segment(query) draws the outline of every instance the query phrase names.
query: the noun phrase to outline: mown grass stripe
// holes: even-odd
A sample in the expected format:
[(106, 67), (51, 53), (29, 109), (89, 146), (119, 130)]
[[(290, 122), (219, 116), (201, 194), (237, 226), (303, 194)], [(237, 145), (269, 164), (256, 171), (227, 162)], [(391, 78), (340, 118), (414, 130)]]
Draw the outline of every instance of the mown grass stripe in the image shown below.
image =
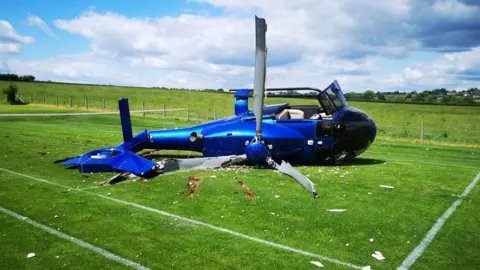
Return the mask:
[(158, 214), (169, 217), (212, 229), (217, 231), (229, 234), (245, 239), (270, 246), (306, 256), (323, 260), (336, 264), (341, 265), (355, 269), (362, 269), (362, 267), (351, 263), (345, 262), (332, 258), (291, 247), (283, 245), (248, 235), (223, 228), (200, 221), (169, 213), (161, 210), (138, 204), (98, 194), (81, 189), (77, 189), (62, 185), (43, 179), (9, 170), (4, 168), (0, 168), (0, 171), (2, 171), (20, 176), (45, 183), (82, 192), (126, 205)]
[(443, 225), (446, 221), (461, 203), (463, 198), (468, 195), (471, 190), (477, 183), (480, 179), (480, 174), (479, 172), (470, 184), (469, 184), (461, 195), (444, 213), (436, 222), (424, 238), (420, 243), (408, 256), (397, 269), (399, 270), (408, 269), (413, 265), (432, 241)]
[(31, 225), (35, 227), (43, 230), (51, 234), (64, 239), (73, 243), (77, 245), (85, 248), (109, 259), (130, 267), (132, 267), (135, 269), (148, 270), (149, 268), (120, 256), (116, 255), (98, 247), (92, 245), (79, 239), (66, 234), (57, 230), (51, 228), (35, 221), (12, 211), (1, 206), (0, 207), (0, 211), (15, 218)]

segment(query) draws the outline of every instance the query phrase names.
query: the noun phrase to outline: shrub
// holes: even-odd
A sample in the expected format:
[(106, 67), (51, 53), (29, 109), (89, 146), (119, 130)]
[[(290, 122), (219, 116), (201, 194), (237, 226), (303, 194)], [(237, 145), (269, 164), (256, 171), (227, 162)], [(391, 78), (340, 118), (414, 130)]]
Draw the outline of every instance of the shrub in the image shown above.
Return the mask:
[(3, 89), (3, 95), (4, 93), (7, 97), (7, 102), (10, 104), (15, 104), (16, 102), (16, 98), (18, 91), (18, 87), (15, 85), (14, 84), (10, 84), (8, 87)]

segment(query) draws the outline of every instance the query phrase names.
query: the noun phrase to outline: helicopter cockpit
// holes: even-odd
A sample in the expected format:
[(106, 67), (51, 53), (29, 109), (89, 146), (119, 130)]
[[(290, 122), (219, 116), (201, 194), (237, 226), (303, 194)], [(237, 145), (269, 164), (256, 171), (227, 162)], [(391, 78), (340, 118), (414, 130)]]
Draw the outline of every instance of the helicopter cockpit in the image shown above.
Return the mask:
[(343, 108), (347, 106), (347, 105), (342, 92), (336, 85), (335, 81), (328, 87), (324, 91), (317, 90), (318, 93), (316, 97), (320, 105), (310, 105), (288, 106), (287, 108), (283, 108), (281, 111), (276, 114), (276, 119), (304, 119), (331, 120), (336, 112)]

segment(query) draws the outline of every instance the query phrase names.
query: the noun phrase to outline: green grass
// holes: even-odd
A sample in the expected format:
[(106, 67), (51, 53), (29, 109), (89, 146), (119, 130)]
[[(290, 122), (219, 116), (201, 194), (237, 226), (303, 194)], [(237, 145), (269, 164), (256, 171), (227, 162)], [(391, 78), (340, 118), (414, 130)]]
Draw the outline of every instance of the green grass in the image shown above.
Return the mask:
[[(464, 148), (377, 141), (355, 164), (335, 167), (299, 167), (317, 186), (321, 198), (315, 200), (293, 180), (267, 169), (237, 168), (231, 171), (221, 170), (188, 171), (163, 175), (146, 182), (129, 182), (83, 191), (71, 190), (0, 171), (0, 206), (11, 210), (121, 256), (155, 269), (219, 269), (314, 269), (309, 257), (296, 254), (115, 202), (95, 195), (96, 194), (133, 202), (249, 235), (359, 265), (370, 265), (375, 269), (392, 269), (398, 266), (421, 240), (435, 222), (458, 197), (479, 171), (480, 151)], [(90, 116), (86, 117), (36, 118), (32, 117), (0, 118), (0, 167), (74, 188), (92, 187), (113, 174), (82, 174), (53, 164), (54, 160), (121, 142), (121, 135), (118, 116)], [(0, 247), (1, 268), (117, 268), (122, 266), (0, 213), (0, 233), (4, 238)], [(476, 254), (480, 241), (477, 210), (480, 205), (480, 195), (476, 186), (413, 268), (422, 269), (475, 269), (480, 263), (480, 258)], [(137, 117), (132, 118), (135, 132), (145, 127), (151, 128), (188, 125), (190, 122)], [(201, 178), (200, 191), (192, 199), (185, 196), (187, 178), (191, 174)], [(35, 111), (35, 106), (0, 106), (0, 113)], [(256, 192), (257, 200), (252, 201), (241, 193), (240, 179)], [(387, 257), (383, 262), (376, 261), (371, 256), (377, 249)], [(347, 208), (345, 213), (328, 213), (328, 208)], [(340, 266), (320, 260), (327, 268), (344, 269)], [(25, 259), (27, 252), (36, 252), (37, 258)], [(393, 185), (396, 189), (381, 189), (379, 184)]]
[[(117, 110), (117, 100), (122, 97), (128, 97), (132, 109), (141, 109), (144, 102), (146, 109), (175, 108), (190, 108), (190, 117), (204, 120), (228, 116), (232, 115), (234, 111), (233, 94), (185, 90), (172, 90), (153, 88), (141, 88), (110, 86), (91, 86), (68, 84), (46, 83), (30, 83), (18, 82), (17, 84), (24, 100), (29, 101), (31, 97), (35, 103), (43, 103), (45, 97), (46, 104), (56, 105), (58, 95), (59, 105), (69, 107), (71, 96), (73, 108), (85, 109), (85, 97), (88, 97), (89, 110), (98, 109), (103, 110), (103, 100), (105, 100), (105, 110)], [(349, 105), (365, 111), (375, 120), (378, 126), (378, 137), (398, 141), (405, 139), (412, 141), (420, 141), (421, 122), (424, 122), (424, 140), (432, 143), (455, 144), (473, 146), (480, 146), (480, 125), (476, 124), (480, 122), (480, 107), (470, 106), (426, 105), (377, 103), (365, 102), (349, 102)], [(293, 104), (319, 104), (315, 99), (289, 99), (268, 97), (264, 103), (273, 104), (287, 102)], [(186, 111), (167, 112), (167, 117), (174, 118), (186, 118)], [(0, 82), (0, 88), (6, 86), (9, 82)], [(252, 99), (250, 99), (250, 107), (252, 104)]]

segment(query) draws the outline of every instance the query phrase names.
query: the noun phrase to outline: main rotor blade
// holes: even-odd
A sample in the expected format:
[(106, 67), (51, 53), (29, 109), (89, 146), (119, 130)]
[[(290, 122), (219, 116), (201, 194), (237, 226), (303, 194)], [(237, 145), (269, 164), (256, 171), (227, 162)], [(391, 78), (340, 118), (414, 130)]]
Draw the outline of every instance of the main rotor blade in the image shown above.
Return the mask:
[(281, 166), (272, 159), (268, 159), (267, 161), (270, 166), (282, 173), (290, 176), (293, 178), (299, 183), (306, 189), (313, 194), (315, 198), (318, 198), (318, 195), (314, 186), (314, 185), (309, 178), (305, 176), (293, 167), (288, 163), (284, 161), (282, 161)]
[(265, 89), (266, 65), (266, 23), (265, 19), (255, 16), (255, 21), (256, 35), (255, 37), (256, 41), (255, 64), (254, 76), (253, 109), (256, 119), (256, 134), (260, 135), (262, 131), (262, 124), (263, 112)]
[(165, 173), (178, 170), (187, 169), (211, 169), (243, 162), (247, 157), (244, 155), (237, 156), (233, 155), (231, 156), (205, 157), (196, 158), (176, 159), (159, 162), (160, 167)]

